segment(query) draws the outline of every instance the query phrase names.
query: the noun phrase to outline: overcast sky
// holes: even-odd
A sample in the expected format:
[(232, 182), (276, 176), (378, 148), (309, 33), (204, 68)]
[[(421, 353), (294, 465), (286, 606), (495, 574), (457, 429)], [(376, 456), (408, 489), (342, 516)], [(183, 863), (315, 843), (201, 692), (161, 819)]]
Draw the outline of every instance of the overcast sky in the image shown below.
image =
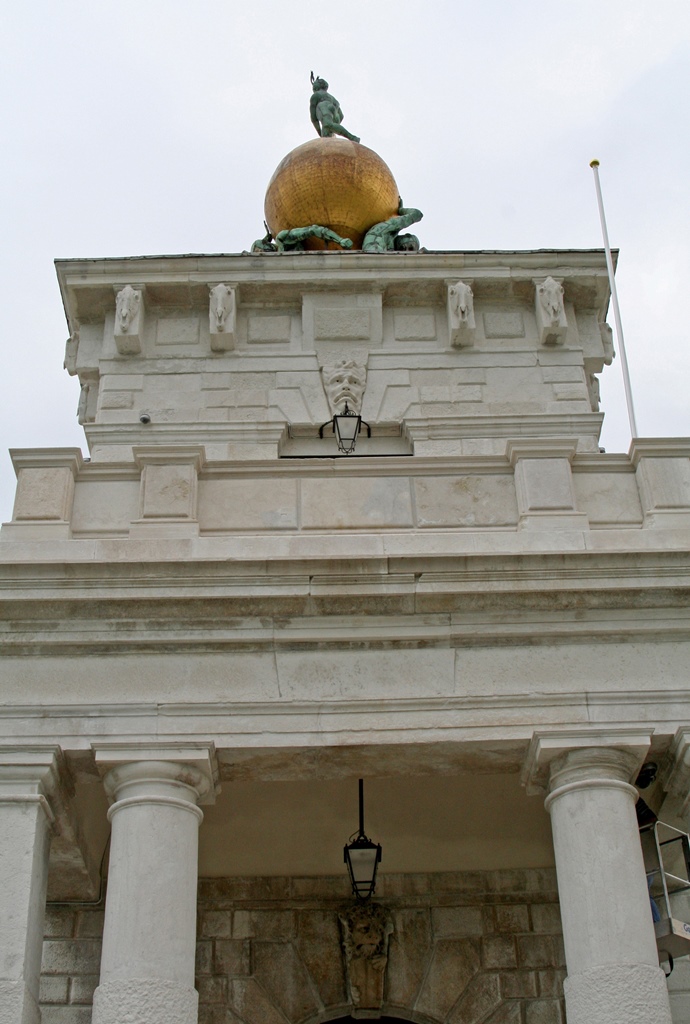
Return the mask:
[[(345, 111), (345, 124), (389, 163), (406, 204), (420, 207), (426, 216), (416, 230), (427, 249), (597, 248), (602, 244), (590, 159), (598, 157), (610, 236), (621, 252), (617, 279), (640, 436), (690, 436), (690, 339), (687, 296), (690, 271), (690, 6), (687, 0), (481, 0), (346, 0), (317, 3), (289, 0), (4, 0), (0, 68), (4, 111), (0, 127), (3, 243), (1, 250), (3, 397), (0, 412), (0, 520), (10, 518), (15, 479), (6, 448), (86, 446), (76, 417), (79, 383), (62, 369), (66, 326), (52, 262), (54, 258), (242, 251), (262, 232), (264, 191), (276, 164), (291, 149), (314, 136), (308, 114), (310, 69), (326, 78)], [(630, 438), (618, 360), (602, 374), (603, 442), (608, 451), (627, 451)]]

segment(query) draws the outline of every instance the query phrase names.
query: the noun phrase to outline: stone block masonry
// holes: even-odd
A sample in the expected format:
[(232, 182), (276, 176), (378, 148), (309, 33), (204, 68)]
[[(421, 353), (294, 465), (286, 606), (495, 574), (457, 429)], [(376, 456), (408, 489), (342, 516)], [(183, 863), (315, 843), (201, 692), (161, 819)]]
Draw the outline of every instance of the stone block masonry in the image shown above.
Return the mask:
[[(381, 876), (375, 902), (385, 908), (392, 924), (384, 970), (382, 1014), (446, 1024), (563, 1024), (562, 984), (565, 974), (555, 873), (547, 869)], [(349, 1015), (353, 1011), (339, 915), (352, 906), (346, 878), (237, 878), (201, 878), (199, 885), (196, 980), (199, 997), (199, 1024), (310, 1024)], [(42, 1024), (90, 1024), (92, 993), (98, 982), (102, 908), (49, 908), (41, 980)]]

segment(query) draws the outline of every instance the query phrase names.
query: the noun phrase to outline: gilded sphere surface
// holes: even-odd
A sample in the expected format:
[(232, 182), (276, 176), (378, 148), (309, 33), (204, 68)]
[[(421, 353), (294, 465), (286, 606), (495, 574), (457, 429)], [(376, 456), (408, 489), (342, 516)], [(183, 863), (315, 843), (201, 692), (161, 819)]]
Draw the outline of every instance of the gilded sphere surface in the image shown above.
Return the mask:
[[(329, 228), (341, 236), (352, 240), (354, 249), (360, 249), (364, 235), (372, 226), (398, 214), (398, 190), (394, 177), (386, 164), (375, 152), (360, 144), (336, 137), (320, 137), (293, 149), (279, 164), (268, 185), (265, 200), (265, 219), (274, 237), (282, 230), (317, 224)], [(309, 239), (306, 248), (319, 249), (326, 247), (320, 239)], [(328, 243), (328, 247), (338, 248), (336, 244)]]

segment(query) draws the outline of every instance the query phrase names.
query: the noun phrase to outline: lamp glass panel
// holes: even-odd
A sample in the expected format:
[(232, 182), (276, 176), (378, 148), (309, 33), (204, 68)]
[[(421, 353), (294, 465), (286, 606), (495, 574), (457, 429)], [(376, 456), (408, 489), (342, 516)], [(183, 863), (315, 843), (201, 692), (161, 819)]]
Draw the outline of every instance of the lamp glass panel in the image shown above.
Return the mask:
[(346, 442), (353, 442), (356, 438), (359, 430), (360, 420), (360, 416), (349, 416), (342, 415), (334, 417), (337, 432), (341, 441)]
[(354, 881), (359, 884), (363, 882), (370, 883), (375, 873), (377, 861), (377, 855), (378, 851), (376, 846), (370, 848), (356, 849), (349, 849), (349, 855)]

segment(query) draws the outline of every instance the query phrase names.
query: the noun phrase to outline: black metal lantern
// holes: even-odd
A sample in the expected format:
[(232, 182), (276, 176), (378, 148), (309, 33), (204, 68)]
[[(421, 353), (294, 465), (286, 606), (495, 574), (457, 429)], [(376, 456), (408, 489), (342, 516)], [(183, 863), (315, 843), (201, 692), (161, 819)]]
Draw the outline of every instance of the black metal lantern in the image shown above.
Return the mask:
[(359, 900), (367, 900), (374, 894), (375, 888), (377, 869), (382, 857), (382, 846), (374, 843), (364, 833), (363, 780), (359, 779), (359, 830), (350, 837), (350, 842), (344, 847), (344, 860), (347, 865), (354, 895)]
[(323, 432), (326, 427), (331, 425), (336, 437), (339, 451), (344, 454), (350, 454), (354, 453), (356, 441), (362, 426), (367, 428), (367, 437), (371, 437), (371, 428), (369, 424), (362, 420), (361, 416), (351, 411), (346, 401), (343, 413), (335, 414), (331, 420), (321, 426), (319, 430), (319, 437), (323, 439)]

